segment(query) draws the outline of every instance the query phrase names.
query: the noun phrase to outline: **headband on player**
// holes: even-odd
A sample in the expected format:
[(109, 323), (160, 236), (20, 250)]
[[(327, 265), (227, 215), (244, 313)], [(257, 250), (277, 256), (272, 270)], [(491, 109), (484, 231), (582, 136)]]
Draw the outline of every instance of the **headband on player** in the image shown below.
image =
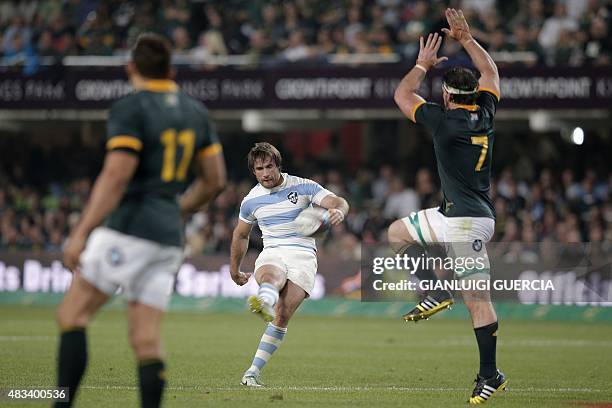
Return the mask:
[(472, 94), (478, 92), (478, 86), (473, 90), (469, 91), (461, 90), (450, 86), (445, 83), (442, 83), (442, 86), (445, 91), (450, 94)]

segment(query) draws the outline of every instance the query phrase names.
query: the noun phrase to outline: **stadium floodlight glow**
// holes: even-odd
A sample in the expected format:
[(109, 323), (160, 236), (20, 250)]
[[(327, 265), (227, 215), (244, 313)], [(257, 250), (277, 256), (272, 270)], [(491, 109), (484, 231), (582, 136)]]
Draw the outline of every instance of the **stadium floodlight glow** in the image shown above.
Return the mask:
[(584, 132), (582, 128), (578, 127), (577, 127), (573, 129), (571, 136), (572, 142), (577, 145), (582, 145), (584, 141)]
[(253, 133), (262, 131), (263, 127), (263, 117), (260, 111), (254, 110), (246, 110), (242, 116), (242, 127), (245, 132)]
[(537, 110), (529, 113), (529, 126), (532, 131), (537, 132), (543, 132), (550, 131), (553, 127), (553, 122), (550, 113), (546, 111), (542, 110)]

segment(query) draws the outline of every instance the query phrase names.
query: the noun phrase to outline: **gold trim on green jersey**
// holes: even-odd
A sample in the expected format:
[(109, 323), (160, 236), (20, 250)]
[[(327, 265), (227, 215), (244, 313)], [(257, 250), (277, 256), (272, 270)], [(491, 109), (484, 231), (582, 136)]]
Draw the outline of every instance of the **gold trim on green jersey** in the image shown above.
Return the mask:
[(107, 150), (111, 150), (119, 148), (128, 148), (140, 152), (143, 146), (142, 142), (137, 138), (133, 136), (125, 135), (119, 135), (111, 138), (107, 141), (106, 146)]

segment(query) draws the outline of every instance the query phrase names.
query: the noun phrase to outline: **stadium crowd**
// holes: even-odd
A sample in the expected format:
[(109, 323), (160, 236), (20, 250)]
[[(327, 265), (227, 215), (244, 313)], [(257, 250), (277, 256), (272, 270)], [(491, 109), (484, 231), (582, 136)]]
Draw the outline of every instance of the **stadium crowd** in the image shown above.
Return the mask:
[[(207, 64), (213, 56), (246, 55), (252, 63), (308, 61), (324, 62), (331, 55), (366, 54), (393, 55), (412, 61), (417, 53), (419, 36), (442, 28), (446, 24), (442, 12), (448, 5), (464, 8), (474, 36), (496, 55), (498, 63), (565, 65), (605, 65), (610, 63), (612, 48), (610, 37), (612, 5), (604, 0), (409, 0), (301, 0), (285, 1), (271, 0), (249, 1), (243, 0), (179, 1), (55, 0), (0, 1), (0, 60), (5, 65), (24, 66), (26, 74), (35, 72), (42, 58), (58, 62), (65, 56), (80, 55), (97, 56), (124, 55), (139, 34), (146, 31), (158, 32), (171, 39), (177, 54), (199, 64)], [(441, 54), (449, 57), (449, 65), (468, 60), (460, 47), (452, 42), (445, 42)]]
[[(612, 243), (612, 174), (597, 176), (593, 170), (587, 170), (580, 180), (569, 168), (557, 173), (545, 168), (534, 180), (517, 180), (508, 168), (496, 176), (492, 191), (497, 217), (494, 242), (540, 242), (544, 241), (565, 243), (596, 242)], [(432, 171), (421, 168), (414, 177), (414, 183), (405, 184), (390, 165), (384, 165), (374, 171), (363, 169), (352, 175), (334, 170), (309, 175), (313, 179), (349, 200), (351, 207), (347, 222), (335, 228), (320, 245), (322, 250), (347, 259), (358, 258), (360, 243), (371, 244), (385, 242), (385, 229), (394, 219), (408, 215), (412, 211), (437, 205), (441, 196)], [(60, 250), (70, 228), (77, 220), (92, 186), (92, 178), (86, 177), (67, 183), (52, 183), (43, 188), (36, 188), (14, 178), (0, 175), (0, 250)], [(241, 200), (253, 186), (253, 179), (233, 180), (209, 208), (193, 217), (187, 227), (188, 246), (191, 254), (229, 253), (232, 232)], [(260, 233), (255, 229), (251, 240), (255, 247), (261, 247)], [(308, 175), (297, 170), (295, 174)]]

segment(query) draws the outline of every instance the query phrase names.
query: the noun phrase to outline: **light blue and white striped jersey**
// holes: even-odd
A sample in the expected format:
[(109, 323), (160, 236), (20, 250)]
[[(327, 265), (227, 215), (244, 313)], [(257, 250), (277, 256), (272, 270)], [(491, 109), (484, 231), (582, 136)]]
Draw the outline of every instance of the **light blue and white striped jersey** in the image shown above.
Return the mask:
[(240, 207), (239, 219), (249, 224), (257, 222), (262, 232), (264, 248), (285, 247), (316, 251), (315, 238), (299, 236), (295, 229), (294, 221), (300, 212), (313, 204), (320, 205), (322, 199), (328, 195), (335, 195), (312, 180), (281, 173), (283, 178), (282, 184), (272, 189), (267, 189), (258, 183), (243, 200)]

